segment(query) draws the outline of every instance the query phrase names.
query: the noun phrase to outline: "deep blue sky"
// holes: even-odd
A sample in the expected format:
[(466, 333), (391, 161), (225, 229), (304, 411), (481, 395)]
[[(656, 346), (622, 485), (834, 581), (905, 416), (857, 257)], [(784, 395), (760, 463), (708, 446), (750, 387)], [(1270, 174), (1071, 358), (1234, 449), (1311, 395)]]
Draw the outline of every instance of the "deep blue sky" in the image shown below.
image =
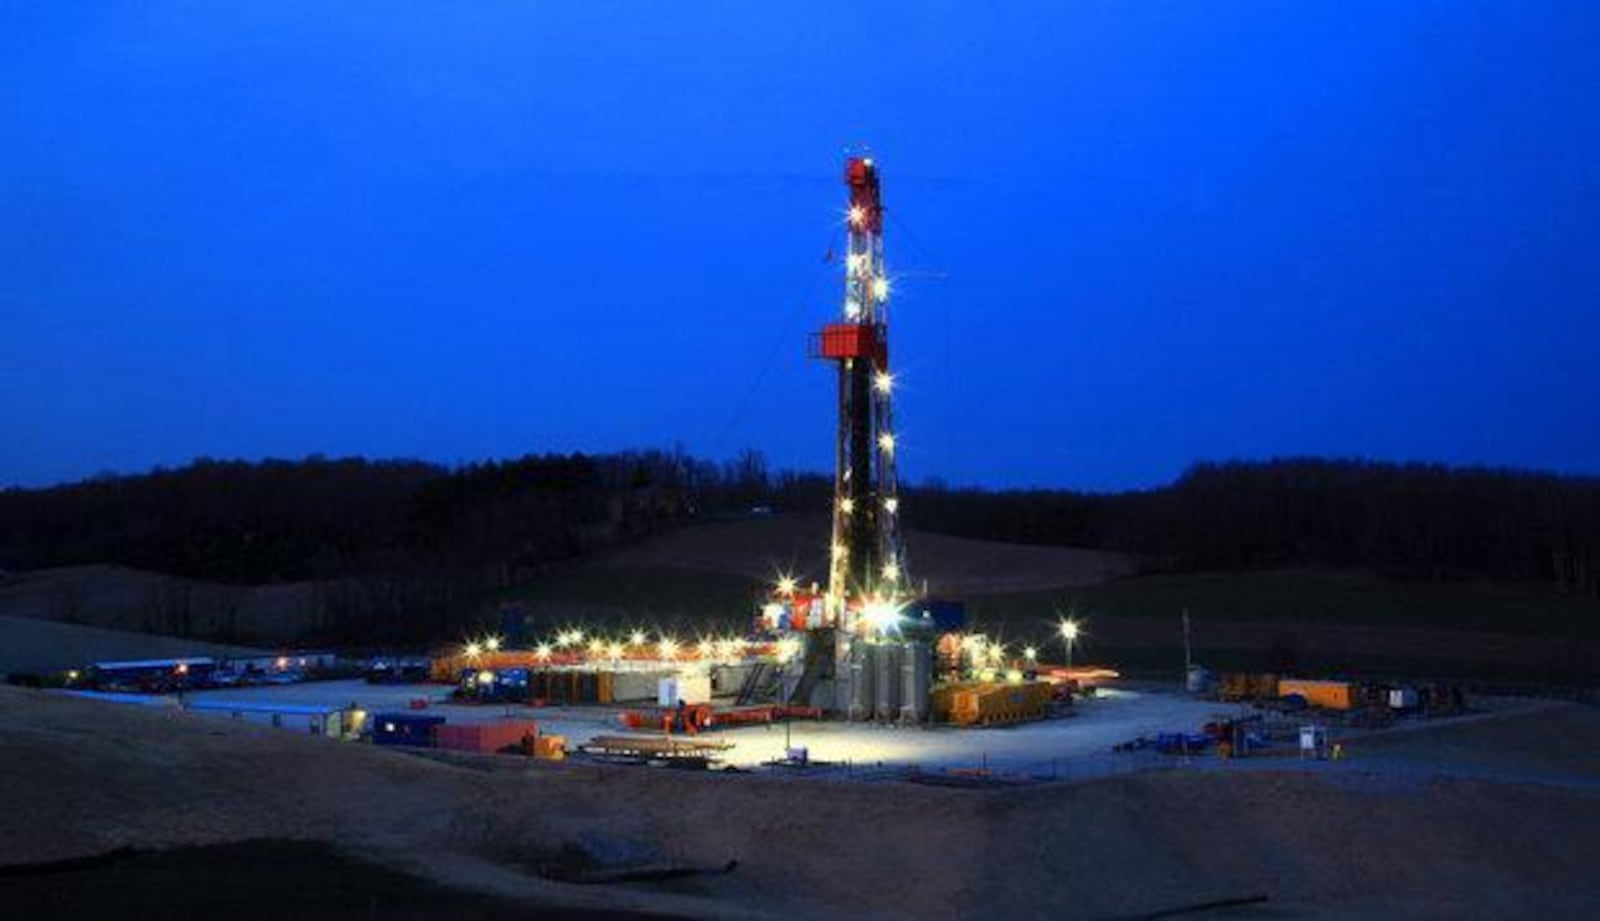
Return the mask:
[(901, 395), (902, 468), (912, 479), (1111, 488), (1157, 484), (1197, 459), (1315, 453), (1600, 471), (1600, 3), (1401, 1), (972, 3), (268, 2), (8, 3), (0, 22), (0, 483), (38, 484), (207, 456), (404, 455), (452, 461), (544, 451), (674, 445), (715, 457), (756, 446), (777, 466), (826, 467), (830, 456), (832, 376), (804, 355), (804, 337), (837, 311), (840, 281), (822, 259), (841, 228), (840, 157), (848, 144), (870, 143), (884, 174)]

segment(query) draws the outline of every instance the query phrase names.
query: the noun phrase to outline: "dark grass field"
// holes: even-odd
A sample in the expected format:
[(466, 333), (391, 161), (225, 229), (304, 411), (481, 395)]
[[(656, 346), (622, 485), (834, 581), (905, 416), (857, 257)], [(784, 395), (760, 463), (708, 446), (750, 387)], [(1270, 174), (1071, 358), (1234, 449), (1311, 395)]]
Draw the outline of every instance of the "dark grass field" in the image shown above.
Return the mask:
[(1338, 572), (1266, 571), (1143, 576), (1059, 591), (977, 595), (968, 599), (970, 611), (981, 617), (1005, 621), (1067, 609), (1115, 617), (1175, 617), (1187, 609), (1195, 620), (1361, 625), (1511, 633), (1543, 636), (1600, 635), (1600, 600), (1562, 594), (1551, 585), (1490, 582), (1428, 583), (1387, 581), (1365, 574)]
[(747, 629), (766, 588), (756, 579), (733, 573), (657, 565), (613, 566), (584, 565), (555, 573), (534, 583), (503, 592), (501, 602), (520, 603), (541, 627), (552, 632), (573, 624), (601, 625), (612, 629), (659, 628), (692, 635), (698, 632)]
[[(1215, 669), (1299, 671), (1307, 674), (1417, 676), (1519, 683), (1592, 683), (1600, 680), (1600, 601), (1566, 596), (1547, 586), (1506, 583), (1398, 583), (1356, 572), (1272, 571), (1144, 576), (1056, 590), (978, 594), (965, 598), (971, 625), (1016, 645), (1038, 645), (1042, 659), (1058, 661), (1064, 656), (1053, 631), (1059, 615), (1073, 610), (1087, 625), (1076, 661), (1103, 661), (1149, 677), (1180, 674), (1182, 666), (1182, 612), (1190, 611), (1196, 659)], [(523, 602), (543, 630), (581, 623), (606, 629), (663, 628), (686, 635), (747, 625), (765, 588), (759, 581), (740, 574), (654, 565), (584, 565), (507, 593), (505, 599)]]

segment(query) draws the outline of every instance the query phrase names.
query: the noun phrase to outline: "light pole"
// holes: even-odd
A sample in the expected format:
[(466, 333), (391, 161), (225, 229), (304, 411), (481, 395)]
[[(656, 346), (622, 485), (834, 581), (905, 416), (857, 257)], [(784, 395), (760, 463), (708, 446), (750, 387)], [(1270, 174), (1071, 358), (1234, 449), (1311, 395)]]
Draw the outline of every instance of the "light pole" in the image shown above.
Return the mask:
[(1066, 655), (1066, 667), (1071, 670), (1072, 664), (1072, 658), (1074, 645), (1080, 634), (1080, 625), (1072, 619), (1066, 619), (1059, 624), (1059, 632), (1064, 642)]

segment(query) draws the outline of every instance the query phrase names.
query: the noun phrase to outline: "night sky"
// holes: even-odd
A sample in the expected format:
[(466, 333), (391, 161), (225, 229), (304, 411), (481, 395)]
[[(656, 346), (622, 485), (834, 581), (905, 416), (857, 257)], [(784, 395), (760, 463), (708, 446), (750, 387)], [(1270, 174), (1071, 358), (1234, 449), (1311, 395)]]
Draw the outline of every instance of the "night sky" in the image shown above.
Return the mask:
[(825, 468), (831, 459), (833, 376), (805, 355), (805, 336), (838, 313), (843, 271), (824, 260), (841, 238), (845, 149), (869, 144), (885, 179), (902, 472), (913, 480), (1107, 489), (1156, 485), (1198, 460), (1316, 454), (1600, 471), (1600, 4), (1592, 2), (927, 2), (153, 2), (6, 3), (0, 18), (0, 484), (36, 485), (210, 457), (411, 456), (454, 462), (535, 452), (675, 446), (714, 458), (757, 447), (775, 467)]

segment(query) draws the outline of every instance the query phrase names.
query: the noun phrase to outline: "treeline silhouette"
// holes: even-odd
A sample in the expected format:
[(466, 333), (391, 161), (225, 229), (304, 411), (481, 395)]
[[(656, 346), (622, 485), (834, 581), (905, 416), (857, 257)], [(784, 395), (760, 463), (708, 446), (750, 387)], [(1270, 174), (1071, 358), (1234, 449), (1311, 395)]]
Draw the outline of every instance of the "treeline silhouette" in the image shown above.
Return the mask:
[[(0, 491), (0, 568), (27, 569), (86, 563), (117, 563), (193, 578), (248, 583), (408, 574), (413, 578), (459, 577), (470, 590), (509, 585), (599, 548), (669, 530), (691, 521), (763, 511), (826, 511), (831, 495), (830, 478), (819, 473), (772, 472), (757, 451), (720, 464), (674, 451), (641, 451), (602, 455), (540, 455), (452, 468), (418, 461), (314, 458), (252, 462), (201, 459), (182, 468), (95, 479), (49, 489)], [(1146, 571), (1204, 571), (1312, 565), (1360, 568), (1392, 578), (1441, 580), (1483, 578), (1551, 582), (1573, 592), (1600, 595), (1600, 479), (1515, 471), (1325, 459), (1293, 459), (1256, 463), (1201, 463), (1162, 489), (1105, 494), (1052, 490), (953, 489), (935, 482), (907, 488), (901, 512), (913, 528), (987, 540), (1100, 548), (1131, 554)]]
[(1600, 594), (1600, 479), (1506, 470), (1317, 459), (1286, 459), (1266, 462), (1199, 463), (1166, 488), (1111, 494), (1090, 494), (1050, 490), (996, 492), (925, 487), (911, 490), (904, 508), (908, 524), (928, 530), (990, 540), (1092, 547), (1133, 554), (1146, 569), (1165, 571), (1241, 570), (1299, 566), (1357, 567), (1389, 578), (1426, 580), (1495, 579), (1552, 582), (1573, 593)]

